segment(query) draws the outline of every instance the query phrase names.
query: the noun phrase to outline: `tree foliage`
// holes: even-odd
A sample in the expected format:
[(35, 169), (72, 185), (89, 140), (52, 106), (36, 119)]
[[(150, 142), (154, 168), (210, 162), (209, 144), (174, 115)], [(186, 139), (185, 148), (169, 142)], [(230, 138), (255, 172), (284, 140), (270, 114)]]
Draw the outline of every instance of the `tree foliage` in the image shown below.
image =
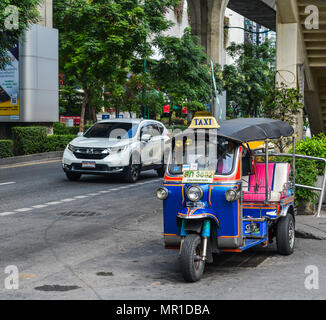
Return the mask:
[(55, 26), (60, 30), (60, 61), (61, 71), (69, 83), (73, 83), (84, 91), (84, 97), (81, 109), (81, 131), (83, 129), (86, 106), (92, 100), (93, 92), (98, 90), (108, 83), (116, 83), (115, 91), (125, 85), (128, 71), (134, 59), (147, 56), (152, 52), (147, 38), (149, 34), (156, 34), (169, 28), (170, 23), (164, 19), (165, 7), (170, 7), (176, 2), (172, 0), (145, 0), (141, 2), (137, 0), (116, 1), (112, 0), (56, 0), (54, 4), (54, 16)]
[(233, 43), (226, 49), (228, 53), (236, 62), (232, 65), (225, 65), (223, 72), (223, 86), (227, 93), (227, 105), (232, 107), (228, 111), (228, 115), (232, 117), (240, 116), (249, 117), (260, 116), (262, 113), (262, 105), (265, 100), (267, 91), (274, 86), (275, 66), (275, 49), (270, 41), (266, 41), (261, 45), (257, 45), (246, 42), (242, 44), (237, 44)]
[(197, 45), (195, 39), (191, 34), (190, 29), (185, 29), (183, 37), (179, 38), (167, 36), (161, 36), (156, 39), (154, 43), (157, 47), (163, 58), (153, 65), (152, 70), (153, 77), (162, 91), (166, 92), (172, 104), (179, 106), (187, 102), (195, 101), (202, 103), (206, 103), (210, 102), (211, 94), (211, 81), (210, 70), (207, 64), (207, 57), (202, 47)]

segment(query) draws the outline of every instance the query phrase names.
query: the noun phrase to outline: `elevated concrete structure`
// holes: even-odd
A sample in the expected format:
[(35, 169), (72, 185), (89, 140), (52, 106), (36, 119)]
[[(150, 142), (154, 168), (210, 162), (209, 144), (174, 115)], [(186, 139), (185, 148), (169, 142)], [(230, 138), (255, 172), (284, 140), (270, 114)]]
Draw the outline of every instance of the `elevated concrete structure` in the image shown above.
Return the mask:
[[(260, 24), (277, 32), (277, 83), (283, 82), (289, 87), (299, 88), (303, 95), (312, 133), (326, 132), (326, 0), (188, 0), (191, 16), (191, 25), (193, 33), (201, 38), (201, 43), (206, 49), (208, 56), (212, 58), (214, 62), (223, 65), (223, 59), (224, 13), (227, 6), (234, 11)], [(306, 11), (307, 6), (317, 6), (319, 13), (319, 24), (317, 29), (306, 26), (305, 22), (310, 13)], [(302, 116), (299, 114), (297, 128), (298, 138), (302, 138)]]
[(247, 1), (239, 0), (229, 0), (228, 7), (232, 10), (245, 17), (271, 30), (276, 31), (276, 5), (275, 0), (264, 0), (266, 1), (258, 0), (245, 0)]

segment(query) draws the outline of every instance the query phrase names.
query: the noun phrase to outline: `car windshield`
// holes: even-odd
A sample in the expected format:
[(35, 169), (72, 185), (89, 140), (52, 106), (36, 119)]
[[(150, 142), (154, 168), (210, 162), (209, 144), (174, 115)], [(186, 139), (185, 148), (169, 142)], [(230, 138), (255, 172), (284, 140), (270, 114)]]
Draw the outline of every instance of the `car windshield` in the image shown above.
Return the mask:
[(84, 135), (84, 137), (89, 138), (99, 138), (120, 139), (129, 139), (134, 137), (136, 133), (138, 128), (138, 124), (118, 122), (106, 122), (102, 123), (98, 123), (91, 127)]
[(203, 140), (197, 140), (185, 139), (176, 141), (172, 143), (173, 150), (168, 168), (170, 173), (176, 175), (181, 174), (185, 170), (205, 170), (214, 171), (215, 174), (224, 175), (230, 174), (233, 170), (234, 157), (235, 153), (236, 145), (230, 141), (218, 137), (214, 142)]

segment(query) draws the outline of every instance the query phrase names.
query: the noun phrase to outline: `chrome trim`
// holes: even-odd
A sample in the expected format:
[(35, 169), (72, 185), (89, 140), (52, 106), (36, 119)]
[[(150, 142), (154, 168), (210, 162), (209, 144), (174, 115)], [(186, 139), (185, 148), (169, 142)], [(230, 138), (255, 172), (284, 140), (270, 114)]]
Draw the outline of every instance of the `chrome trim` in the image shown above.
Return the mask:
[[(186, 195), (189, 200), (193, 202), (197, 202), (201, 200), (204, 194), (204, 192), (201, 186), (196, 184), (191, 185), (189, 188), (186, 188)], [(200, 198), (199, 196), (198, 200), (191, 200), (188, 195), (188, 191), (192, 188), (198, 188), (200, 192)]]

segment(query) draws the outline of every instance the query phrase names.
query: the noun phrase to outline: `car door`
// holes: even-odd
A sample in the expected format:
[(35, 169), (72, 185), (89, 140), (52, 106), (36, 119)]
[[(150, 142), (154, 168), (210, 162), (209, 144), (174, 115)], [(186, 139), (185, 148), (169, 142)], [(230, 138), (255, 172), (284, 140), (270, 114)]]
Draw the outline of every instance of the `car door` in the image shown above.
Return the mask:
[(153, 140), (152, 138), (153, 146), (153, 159), (155, 164), (161, 164), (164, 156), (164, 148), (165, 140), (163, 135), (164, 129), (164, 127), (158, 123), (153, 123)]
[[(153, 127), (151, 123), (146, 123), (140, 130), (140, 145), (141, 157), (142, 165), (144, 166), (148, 166), (153, 164), (154, 163), (153, 156), (154, 151), (153, 136)], [(152, 138), (148, 141), (143, 141), (142, 138), (145, 135), (150, 135)]]

